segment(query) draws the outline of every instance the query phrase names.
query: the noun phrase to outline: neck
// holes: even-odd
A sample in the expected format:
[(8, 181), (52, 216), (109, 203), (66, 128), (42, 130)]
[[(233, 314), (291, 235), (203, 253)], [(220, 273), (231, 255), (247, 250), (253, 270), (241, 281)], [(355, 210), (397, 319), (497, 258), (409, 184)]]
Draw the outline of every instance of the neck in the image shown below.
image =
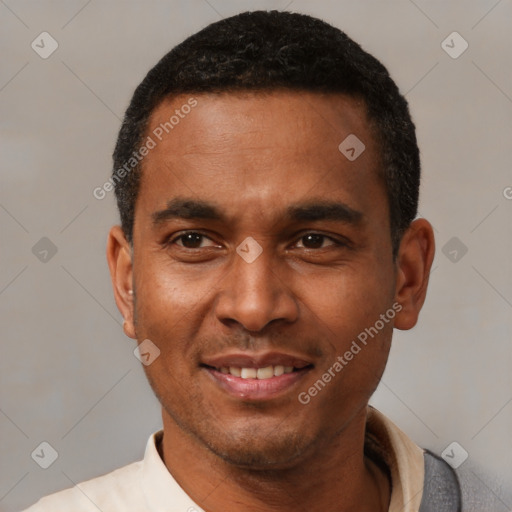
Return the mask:
[(183, 431), (167, 414), (163, 413), (164, 433), (161, 449), (161, 455), (167, 468), (177, 482), (194, 501), (207, 512), (222, 512), (233, 509), (233, 504), (247, 512), (295, 512), (299, 509), (313, 512), (331, 510), (338, 512), (366, 512), (387, 511), (390, 497), (389, 484), (387, 478), (375, 464), (364, 457), (364, 435), (367, 410), (364, 409), (331, 440), (319, 442), (312, 451), (288, 467), (274, 470), (257, 470), (238, 467), (226, 462), (213, 453), (195, 438)]

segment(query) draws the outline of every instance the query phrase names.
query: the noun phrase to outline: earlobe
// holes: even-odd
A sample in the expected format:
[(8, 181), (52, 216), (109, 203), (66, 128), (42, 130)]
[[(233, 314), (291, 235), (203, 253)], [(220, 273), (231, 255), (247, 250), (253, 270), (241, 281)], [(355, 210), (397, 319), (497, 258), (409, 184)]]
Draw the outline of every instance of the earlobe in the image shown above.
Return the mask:
[(397, 272), (395, 300), (403, 307), (395, 318), (395, 327), (404, 330), (411, 329), (417, 322), (419, 314), (426, 297), (430, 272), (435, 252), (435, 244), (432, 226), (426, 219), (418, 219), (412, 222), (402, 238), (397, 259)]
[(126, 335), (131, 338), (136, 339), (134, 323), (133, 278), (132, 254), (130, 245), (126, 238), (122, 229), (120, 226), (113, 226), (110, 231), (108, 238), (106, 255), (110, 271), (115, 300), (118, 308), (124, 318), (123, 329)]

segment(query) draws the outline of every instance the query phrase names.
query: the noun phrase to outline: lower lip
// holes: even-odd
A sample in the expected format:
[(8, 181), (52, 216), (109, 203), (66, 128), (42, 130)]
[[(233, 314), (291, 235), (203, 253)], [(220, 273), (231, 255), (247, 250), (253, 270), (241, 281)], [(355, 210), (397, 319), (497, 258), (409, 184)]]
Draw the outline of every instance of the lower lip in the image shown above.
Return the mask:
[(267, 379), (244, 379), (228, 374), (224, 374), (212, 368), (204, 368), (208, 373), (221, 388), (229, 394), (239, 399), (252, 400), (266, 400), (271, 399), (290, 391), (309, 371), (311, 367)]

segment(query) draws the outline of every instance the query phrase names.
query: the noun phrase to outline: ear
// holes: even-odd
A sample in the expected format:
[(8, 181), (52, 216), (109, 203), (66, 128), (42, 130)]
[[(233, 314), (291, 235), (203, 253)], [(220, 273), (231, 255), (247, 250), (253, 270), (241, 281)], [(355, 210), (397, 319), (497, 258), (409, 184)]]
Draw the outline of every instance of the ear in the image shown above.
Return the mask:
[(395, 317), (395, 327), (402, 330), (408, 330), (415, 326), (426, 296), (430, 272), (435, 252), (434, 234), (431, 224), (425, 219), (420, 218), (412, 222), (402, 238), (397, 259), (397, 275), (395, 299), (402, 307)]
[(113, 226), (110, 231), (108, 238), (106, 254), (111, 276), (115, 300), (118, 308), (124, 318), (123, 330), (128, 337), (136, 339), (134, 324), (134, 306), (133, 273), (131, 247), (125, 236), (121, 226)]

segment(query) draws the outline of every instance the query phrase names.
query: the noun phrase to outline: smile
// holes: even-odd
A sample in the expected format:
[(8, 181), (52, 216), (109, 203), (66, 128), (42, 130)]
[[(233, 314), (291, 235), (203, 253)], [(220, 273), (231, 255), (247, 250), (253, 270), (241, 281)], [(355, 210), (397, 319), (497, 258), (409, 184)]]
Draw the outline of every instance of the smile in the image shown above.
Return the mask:
[[(243, 356), (233, 356), (229, 358), (224, 358), (217, 364), (204, 364), (200, 365), (213, 382), (215, 386), (232, 397), (246, 401), (260, 401), (274, 399), (291, 392), (314, 366), (307, 361), (291, 357), (282, 356), (276, 357), (276, 355), (264, 358), (254, 358), (250, 360)], [(269, 359), (274, 359), (274, 364), (270, 363)]]
[(215, 369), (223, 374), (228, 374), (245, 379), (255, 379), (262, 380), (269, 379), (273, 377), (278, 377), (284, 374), (288, 374), (294, 371), (294, 366), (270, 365), (262, 368), (244, 367), (240, 367), (234, 366), (217, 368)]

